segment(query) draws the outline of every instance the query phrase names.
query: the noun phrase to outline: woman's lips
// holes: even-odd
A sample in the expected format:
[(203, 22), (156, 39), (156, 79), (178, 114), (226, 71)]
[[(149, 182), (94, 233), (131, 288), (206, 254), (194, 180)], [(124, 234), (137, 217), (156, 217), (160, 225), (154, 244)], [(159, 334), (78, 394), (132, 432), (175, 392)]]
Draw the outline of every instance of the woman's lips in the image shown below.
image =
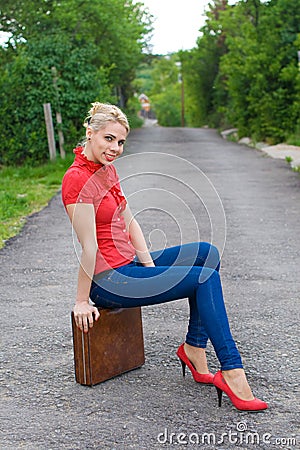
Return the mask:
[(115, 155), (106, 154), (106, 152), (104, 155), (106, 160), (109, 162), (111, 162), (115, 159)]

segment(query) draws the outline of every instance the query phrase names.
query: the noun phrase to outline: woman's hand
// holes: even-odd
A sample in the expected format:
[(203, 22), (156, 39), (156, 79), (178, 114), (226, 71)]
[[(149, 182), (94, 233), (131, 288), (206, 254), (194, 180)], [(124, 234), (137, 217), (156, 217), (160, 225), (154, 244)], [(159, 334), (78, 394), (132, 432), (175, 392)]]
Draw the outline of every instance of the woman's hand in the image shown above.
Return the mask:
[(75, 323), (80, 330), (85, 332), (86, 333), (88, 332), (89, 328), (92, 328), (94, 320), (98, 320), (100, 316), (100, 314), (97, 308), (86, 302), (76, 302), (76, 303), (73, 310), (74, 314)]

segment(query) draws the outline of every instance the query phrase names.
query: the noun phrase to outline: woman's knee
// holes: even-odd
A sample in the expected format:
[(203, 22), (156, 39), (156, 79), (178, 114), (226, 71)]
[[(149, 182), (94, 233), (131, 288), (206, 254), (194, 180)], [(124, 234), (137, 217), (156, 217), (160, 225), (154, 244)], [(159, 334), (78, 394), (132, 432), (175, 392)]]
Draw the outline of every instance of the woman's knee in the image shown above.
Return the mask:
[(204, 242), (199, 245), (201, 249), (201, 245), (206, 247), (205, 248), (205, 252), (206, 254), (204, 266), (205, 267), (219, 271), (220, 263), (220, 256), (218, 248), (212, 244), (205, 242)]
[(216, 269), (209, 267), (203, 267), (199, 275), (198, 283), (201, 284), (206, 283), (208, 282), (213, 284), (214, 285), (220, 284), (220, 275), (217, 269)]

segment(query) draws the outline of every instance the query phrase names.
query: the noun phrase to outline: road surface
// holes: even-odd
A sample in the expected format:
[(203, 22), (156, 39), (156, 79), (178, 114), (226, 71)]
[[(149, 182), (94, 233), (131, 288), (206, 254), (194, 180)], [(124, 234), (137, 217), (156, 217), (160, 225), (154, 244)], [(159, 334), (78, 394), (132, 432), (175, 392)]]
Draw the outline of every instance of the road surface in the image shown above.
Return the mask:
[[(43, 211), (30, 217), (22, 232), (1, 250), (1, 363), (0, 370), (1, 392), (1, 427), (0, 448), (37, 450), (64, 449), (158, 449), (169, 448), (276, 449), (299, 449), (299, 367), (300, 219), (300, 177), (283, 161), (275, 160), (256, 150), (223, 140), (215, 130), (148, 127), (132, 131), (127, 146), (127, 157), (119, 161), (127, 195), (153, 248), (194, 239), (199, 235), (202, 240), (212, 239), (222, 250), (222, 276), (225, 298), (232, 331), (242, 355), (251, 386), (255, 394), (269, 402), (271, 408), (264, 413), (254, 414), (236, 411), (224, 395), (222, 408), (217, 407), (217, 393), (213, 387), (196, 385), (189, 372), (183, 380), (180, 365), (175, 353), (185, 336), (188, 312), (186, 299), (165, 305), (143, 309), (146, 362), (142, 368), (91, 388), (80, 386), (74, 382), (73, 361), (70, 315), (76, 288), (77, 264), (70, 227), (58, 194)], [(208, 357), (210, 369), (215, 372), (219, 365), (209, 345)], [(141, 160), (140, 152), (148, 153)]]

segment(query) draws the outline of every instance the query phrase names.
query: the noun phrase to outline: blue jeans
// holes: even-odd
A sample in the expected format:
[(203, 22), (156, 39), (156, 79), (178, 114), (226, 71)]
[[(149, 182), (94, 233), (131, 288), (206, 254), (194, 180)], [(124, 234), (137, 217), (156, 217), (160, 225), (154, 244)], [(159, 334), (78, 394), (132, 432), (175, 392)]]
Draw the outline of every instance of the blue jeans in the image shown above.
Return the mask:
[(205, 242), (187, 244), (173, 247), (151, 253), (156, 267), (145, 267), (136, 261), (129, 264), (107, 272), (102, 278), (92, 282), (90, 297), (96, 306), (106, 308), (125, 308), (158, 304), (188, 297), (190, 309), (190, 315), (186, 343), (196, 347), (205, 348), (209, 337), (221, 365), (221, 370), (228, 370), (243, 367), (240, 355), (231, 334), (223, 298), (221, 282), (219, 272), (219, 252), (215, 247)]

